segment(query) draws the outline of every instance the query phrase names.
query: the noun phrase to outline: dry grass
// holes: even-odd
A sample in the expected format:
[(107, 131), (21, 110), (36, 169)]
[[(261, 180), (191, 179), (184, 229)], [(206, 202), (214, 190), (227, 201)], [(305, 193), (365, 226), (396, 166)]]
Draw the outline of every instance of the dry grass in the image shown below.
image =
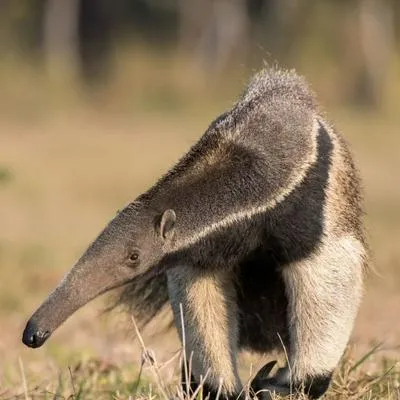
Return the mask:
[[(43, 96), (28, 92), (22, 104), (18, 101), (27, 88), (23, 79), (10, 101), (4, 95), (0, 100), (3, 106), (0, 115), (0, 300), (0, 398), (101, 399), (155, 398), (165, 400), (166, 395), (161, 392), (175, 393), (179, 377), (176, 355), (180, 347), (175, 333), (153, 336), (154, 327), (143, 333), (145, 343), (153, 349), (158, 363), (146, 363), (140, 376), (142, 351), (133, 333), (131, 323), (118, 315), (98, 315), (104, 301), (96, 301), (81, 310), (63, 325), (42, 349), (34, 351), (23, 347), (20, 340), (25, 321), (91, 240), (118, 209), (148, 187), (164, 171), (199, 137), (213, 117), (231, 104), (232, 87), (218, 94), (204, 95), (193, 100), (187, 89), (189, 78), (178, 95), (172, 91), (173, 81), (160, 91), (164, 78), (157, 77), (158, 86), (141, 99), (144, 87), (130, 97), (117, 83), (109, 92), (101, 94), (99, 104), (88, 106), (85, 102), (75, 103), (76, 93), (66, 102), (54, 98), (54, 104), (40, 100)], [(351, 143), (364, 179), (367, 198), (368, 223), (378, 275), (372, 273), (351, 343), (351, 349), (341, 365), (326, 399), (399, 399), (399, 366), (395, 364), (400, 357), (400, 272), (400, 210), (400, 184), (395, 171), (400, 171), (398, 115), (370, 115), (339, 110), (332, 115)], [(258, 369), (261, 360), (244, 354), (240, 360), (243, 381), (248, 381), (252, 363)], [(113, 101), (106, 96), (119, 97), (124, 93), (123, 100)], [(381, 346), (369, 355), (376, 344), (383, 342)]]
[[(163, 363), (159, 363), (153, 351), (147, 348), (142, 337), (134, 324), (136, 333), (139, 339), (142, 355), (140, 363), (135, 367), (131, 364), (123, 367), (93, 358), (86, 361), (82, 361), (58, 373), (56, 380), (43, 379), (37, 385), (28, 387), (23, 364), (20, 359), (21, 387), (0, 392), (0, 399), (69, 399), (73, 400), (86, 399), (124, 399), (169, 400), (173, 398), (177, 400), (203, 400), (202, 384), (193, 394), (185, 395), (179, 383), (179, 366), (181, 362), (181, 351), (177, 352), (172, 358)], [(357, 360), (353, 360), (349, 354), (345, 356), (324, 399), (329, 400), (337, 400), (341, 399), (352, 400), (360, 399), (368, 400), (379, 399), (396, 400), (400, 399), (400, 363), (390, 362), (382, 360), (381, 368), (371, 373), (366, 372), (363, 368), (364, 363), (378, 350), (377, 346)], [(244, 377), (245, 386), (243, 392), (248, 400), (255, 397), (249, 393), (249, 383), (252, 377), (251, 368)], [(300, 393), (294, 393), (290, 398), (298, 400), (307, 400), (307, 396)], [(174, 374), (166, 379), (165, 368), (174, 370)], [(273, 400), (278, 400), (282, 397), (273, 395)], [(190, 365), (187, 374), (190, 375)]]

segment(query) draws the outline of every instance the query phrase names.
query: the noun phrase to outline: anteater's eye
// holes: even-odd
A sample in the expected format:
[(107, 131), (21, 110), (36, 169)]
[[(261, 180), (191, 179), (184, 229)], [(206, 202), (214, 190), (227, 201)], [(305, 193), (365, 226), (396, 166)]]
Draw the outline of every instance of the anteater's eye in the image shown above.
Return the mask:
[(139, 261), (139, 253), (138, 251), (134, 251), (130, 254), (129, 258), (129, 262), (132, 264), (137, 264)]

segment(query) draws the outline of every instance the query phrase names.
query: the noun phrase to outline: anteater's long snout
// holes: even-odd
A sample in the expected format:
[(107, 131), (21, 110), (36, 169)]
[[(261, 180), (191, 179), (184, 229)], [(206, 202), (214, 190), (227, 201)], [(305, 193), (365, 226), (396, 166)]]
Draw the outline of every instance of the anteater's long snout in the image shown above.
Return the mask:
[(126, 282), (129, 277), (124, 270), (112, 269), (108, 268), (109, 263), (101, 264), (97, 259), (95, 263), (91, 260), (78, 262), (71, 270), (53, 292), (48, 297), (37, 310), (28, 321), (22, 336), (22, 342), (26, 345), (32, 348), (40, 347), (59, 326), (70, 316), (77, 310), (93, 299), (101, 294)]
[(129, 206), (128, 211), (119, 213), (106, 227), (88, 248), (56, 288), (33, 314), (26, 326), (22, 336), (23, 343), (32, 348), (40, 347), (53, 332), (77, 310), (93, 299), (109, 290), (123, 285), (135, 278), (141, 271), (126, 264), (126, 250), (131, 244), (133, 233), (131, 227), (133, 223)]
[(43, 345), (52, 333), (56, 329), (72, 314), (79, 308), (85, 304), (95, 296), (97, 291), (93, 290), (87, 291), (81, 290), (80, 286), (85, 286), (79, 283), (69, 277), (76, 271), (72, 270), (67, 277), (42, 304), (32, 316), (27, 323), (22, 336), (22, 342), (26, 345), (32, 348), (37, 348)]

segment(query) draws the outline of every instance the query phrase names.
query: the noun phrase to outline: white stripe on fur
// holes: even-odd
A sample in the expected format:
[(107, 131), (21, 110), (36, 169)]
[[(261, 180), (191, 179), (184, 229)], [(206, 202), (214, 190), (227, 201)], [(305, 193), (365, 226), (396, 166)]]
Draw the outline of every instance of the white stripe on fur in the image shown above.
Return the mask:
[(314, 117), (313, 124), (311, 133), (312, 137), (312, 146), (307, 159), (299, 168), (295, 170), (287, 186), (282, 188), (275, 196), (275, 197), (269, 200), (263, 205), (246, 210), (241, 211), (228, 215), (222, 219), (211, 224), (196, 232), (190, 237), (177, 242), (172, 250), (175, 251), (189, 247), (205, 237), (221, 228), (224, 228), (242, 220), (249, 219), (256, 215), (261, 214), (273, 208), (284, 200), (304, 179), (310, 167), (317, 159), (317, 136), (319, 128), (319, 119)]

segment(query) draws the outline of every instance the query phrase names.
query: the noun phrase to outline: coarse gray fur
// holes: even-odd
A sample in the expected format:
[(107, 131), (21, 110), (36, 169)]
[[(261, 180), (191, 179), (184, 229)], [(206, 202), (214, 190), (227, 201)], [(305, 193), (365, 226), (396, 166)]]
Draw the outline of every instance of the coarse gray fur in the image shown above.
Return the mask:
[[(208, 371), (206, 389), (214, 394), (220, 385), (224, 398), (235, 398), (241, 389), (236, 362), (238, 351), (243, 348), (263, 353), (281, 348), (283, 343), (288, 352), (289, 364), (273, 377), (264, 376), (268, 366), (253, 380), (253, 390), (269, 390), (283, 394), (302, 389), (315, 399), (325, 392), (348, 341), (361, 297), (363, 268), (367, 263), (367, 253), (363, 230), (359, 179), (344, 139), (324, 119), (306, 82), (294, 72), (269, 69), (257, 73), (232, 109), (215, 120), (196, 144), (166, 175), (114, 218), (55, 290), (33, 316), (24, 333), (24, 342), (33, 347), (40, 346), (53, 330), (78, 308), (100, 293), (118, 286), (124, 286), (120, 299), (142, 323), (147, 323), (168, 304), (172, 305), (178, 330), (182, 332), (180, 304), (184, 314), (187, 357), (192, 359), (193, 385)], [(130, 257), (134, 253), (140, 254), (140, 260)], [(269, 398), (264, 391), (259, 396)]]

